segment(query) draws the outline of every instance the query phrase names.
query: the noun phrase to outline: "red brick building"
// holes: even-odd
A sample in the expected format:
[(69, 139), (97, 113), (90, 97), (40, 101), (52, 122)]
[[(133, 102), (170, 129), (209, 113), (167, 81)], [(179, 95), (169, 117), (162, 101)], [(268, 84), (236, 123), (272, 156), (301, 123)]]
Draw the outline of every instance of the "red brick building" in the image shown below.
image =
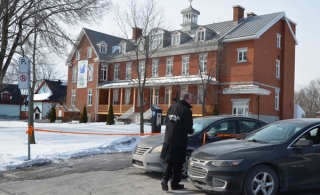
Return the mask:
[[(244, 8), (238, 5), (233, 7), (233, 20), (205, 25), (196, 24), (200, 12), (190, 6), (182, 11), (183, 21), (181, 30), (169, 31), (165, 29), (154, 29), (151, 33), (154, 39), (150, 46), (155, 52), (148, 61), (147, 67), (142, 58), (132, 59), (128, 58), (134, 50), (143, 49), (144, 38), (141, 29), (133, 28), (132, 40), (128, 40), (83, 28), (78, 38), (78, 43), (71, 52), (67, 60), (68, 72), (68, 87), (66, 108), (65, 112), (77, 110), (81, 112), (85, 105), (87, 110), (89, 121), (105, 121), (109, 106), (113, 105), (115, 115), (125, 119), (137, 120), (136, 113), (142, 109), (145, 113), (144, 118), (149, 118), (151, 105), (157, 104), (162, 110), (164, 116), (168, 108), (173, 103), (171, 99), (187, 90), (193, 95), (193, 116), (213, 115), (216, 106), (219, 115), (225, 115), (244, 116), (258, 118), (266, 122), (271, 122), (283, 119), (293, 118), (294, 104), (295, 46), (297, 42), (295, 35), (296, 24), (285, 16), (284, 12), (274, 13), (263, 15), (257, 15), (251, 12), (244, 15)], [(146, 84), (144, 95), (143, 105), (140, 106), (136, 83), (138, 71), (146, 71)], [(139, 40), (137, 47), (131, 46)]]

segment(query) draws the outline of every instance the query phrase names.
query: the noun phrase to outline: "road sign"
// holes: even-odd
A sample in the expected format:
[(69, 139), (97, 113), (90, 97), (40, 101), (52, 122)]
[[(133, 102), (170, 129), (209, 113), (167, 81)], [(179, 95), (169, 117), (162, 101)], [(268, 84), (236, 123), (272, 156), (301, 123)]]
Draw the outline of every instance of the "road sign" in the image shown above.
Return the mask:
[(29, 62), (29, 58), (25, 57), (20, 57), (19, 60), (19, 73), (25, 73), (29, 72), (29, 67), (30, 63)]
[(30, 87), (29, 82), (28, 73), (19, 73), (18, 80), (18, 85), (19, 89), (29, 89), (29, 85)]

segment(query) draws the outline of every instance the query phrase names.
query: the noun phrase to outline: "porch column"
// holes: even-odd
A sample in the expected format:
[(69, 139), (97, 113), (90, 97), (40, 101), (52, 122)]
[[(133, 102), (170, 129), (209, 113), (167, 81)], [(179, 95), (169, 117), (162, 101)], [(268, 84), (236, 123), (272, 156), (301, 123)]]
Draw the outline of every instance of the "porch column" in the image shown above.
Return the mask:
[(152, 103), (154, 106), (155, 102), (155, 86), (153, 86), (153, 94)]
[(133, 110), (135, 111), (136, 103), (136, 87), (133, 87), (133, 93), (134, 91), (133, 98), (133, 108), (134, 106)]
[(189, 85), (187, 83), (186, 86), (186, 92), (190, 93), (189, 92), (188, 89)]
[(168, 97), (168, 109), (171, 105), (171, 103), (172, 99), (171, 101), (172, 97), (171, 99), (172, 91), (172, 87), (170, 84), (169, 89), (169, 90), (168, 94), (169, 92)]
[(121, 96), (119, 102), (120, 100), (120, 113), (122, 113), (122, 108), (123, 94), (123, 88), (121, 88)]
[[(110, 92), (111, 88), (109, 88), (108, 93), (108, 106), (111, 106), (110, 105), (110, 95), (111, 93)], [(109, 111), (109, 107), (108, 108)]]

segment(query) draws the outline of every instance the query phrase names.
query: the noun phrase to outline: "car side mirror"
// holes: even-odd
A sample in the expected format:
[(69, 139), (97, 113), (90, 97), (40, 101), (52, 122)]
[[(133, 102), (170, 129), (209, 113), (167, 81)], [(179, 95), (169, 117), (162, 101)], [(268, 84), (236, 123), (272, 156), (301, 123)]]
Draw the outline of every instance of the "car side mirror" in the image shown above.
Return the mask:
[(309, 140), (299, 140), (298, 142), (293, 145), (294, 146), (303, 148), (301, 147), (312, 147), (313, 145), (313, 141)]
[(217, 137), (217, 133), (215, 132), (207, 132), (207, 137), (210, 138)]

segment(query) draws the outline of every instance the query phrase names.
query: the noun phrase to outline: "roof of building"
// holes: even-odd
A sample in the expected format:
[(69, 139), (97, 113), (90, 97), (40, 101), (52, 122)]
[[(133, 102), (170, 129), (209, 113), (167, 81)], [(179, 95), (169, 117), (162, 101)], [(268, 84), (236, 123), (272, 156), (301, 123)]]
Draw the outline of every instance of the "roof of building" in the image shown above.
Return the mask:
[[(55, 81), (53, 81), (45, 79), (40, 85), (39, 89), (38, 89), (34, 95), (34, 100), (43, 100), (58, 101), (65, 100), (67, 93), (67, 87), (66, 83), (59, 81), (61, 80)], [(49, 93), (37, 94), (37, 91), (42, 87), (44, 83), (46, 83), (50, 89), (50, 91), (53, 93)]]
[(22, 98), (20, 89), (19, 89), (17, 84), (5, 84), (3, 88), (1, 89), (0, 90), (0, 94), (6, 92), (10, 93), (11, 97), (12, 97), (10, 101), (2, 101), (2, 98), (0, 98), (0, 104), (9, 104), (22, 105), (23, 101), (23, 98)]

